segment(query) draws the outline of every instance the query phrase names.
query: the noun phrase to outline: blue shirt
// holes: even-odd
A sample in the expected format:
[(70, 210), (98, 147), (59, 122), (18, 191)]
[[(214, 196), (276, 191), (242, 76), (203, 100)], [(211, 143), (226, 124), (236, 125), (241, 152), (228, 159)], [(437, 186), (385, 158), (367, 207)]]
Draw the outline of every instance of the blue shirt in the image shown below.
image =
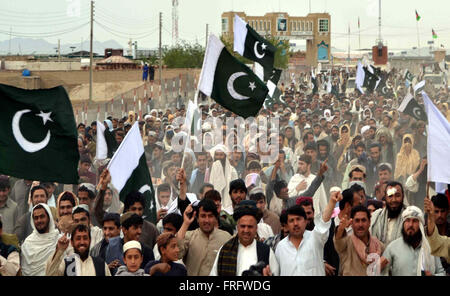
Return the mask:
[[(187, 276), (187, 271), (184, 265), (178, 263), (172, 262), (167, 263), (170, 265), (171, 269), (166, 273), (165, 274), (158, 271), (152, 276)], [(161, 261), (159, 260), (154, 260), (146, 264), (144, 269), (145, 273), (149, 274), (151, 267), (152, 267), (157, 264), (161, 263)]]

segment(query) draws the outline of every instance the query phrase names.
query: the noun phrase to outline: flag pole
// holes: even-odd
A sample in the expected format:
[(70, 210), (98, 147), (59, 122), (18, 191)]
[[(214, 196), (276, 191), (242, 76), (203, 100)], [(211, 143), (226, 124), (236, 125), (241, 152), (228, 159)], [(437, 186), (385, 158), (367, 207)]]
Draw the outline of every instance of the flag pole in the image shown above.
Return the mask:
[(360, 19), (358, 16), (358, 23), (359, 37), (359, 49), (361, 53), (361, 36), (360, 32), (361, 34), (360, 25)]
[(419, 26), (419, 22), (417, 19), (416, 24), (417, 30), (418, 46), (418, 55), (420, 58), (420, 41)]
[[(199, 87), (201, 83), (203, 71), (205, 63), (205, 59), (206, 59), (208, 51), (208, 46), (207, 47), (206, 45), (204, 59), (203, 61), (199, 79), (198, 80), (194, 96), (194, 103), (197, 107), (198, 101), (198, 99)], [(187, 138), (186, 143), (184, 143), (184, 147), (183, 152), (181, 167), (179, 168), (183, 168), (185, 159), (185, 150), (188, 143), (190, 143), (190, 133), (191, 127), (189, 127), (188, 137)], [(210, 43), (208, 42), (207, 42), (207, 45)], [(208, 35), (207, 38), (209, 37)]]

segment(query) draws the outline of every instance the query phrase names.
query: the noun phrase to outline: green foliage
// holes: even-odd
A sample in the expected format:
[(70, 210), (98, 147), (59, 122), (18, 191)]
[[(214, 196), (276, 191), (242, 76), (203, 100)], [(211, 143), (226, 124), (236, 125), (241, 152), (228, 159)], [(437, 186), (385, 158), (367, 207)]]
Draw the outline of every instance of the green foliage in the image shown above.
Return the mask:
[(144, 63), (148, 63), (150, 65), (158, 65), (159, 63), (159, 57), (156, 55), (151, 55), (150, 57), (146, 58), (140, 58)]
[[(275, 53), (275, 57), (274, 64), (275, 68), (281, 69), (285, 69), (288, 67), (290, 51), (289, 40), (282, 40), (278, 37), (269, 35), (264, 38), (277, 48), (277, 50)], [(220, 39), (225, 45), (228, 51), (235, 57), (240, 61), (246, 64), (253, 64), (253, 62), (241, 56), (237, 53), (233, 51), (233, 41), (229, 40), (222, 35)]]
[(167, 68), (202, 68), (203, 60), (205, 52), (205, 48), (198, 44), (190, 44), (184, 43), (171, 48), (165, 47), (163, 50), (163, 64), (167, 66)]

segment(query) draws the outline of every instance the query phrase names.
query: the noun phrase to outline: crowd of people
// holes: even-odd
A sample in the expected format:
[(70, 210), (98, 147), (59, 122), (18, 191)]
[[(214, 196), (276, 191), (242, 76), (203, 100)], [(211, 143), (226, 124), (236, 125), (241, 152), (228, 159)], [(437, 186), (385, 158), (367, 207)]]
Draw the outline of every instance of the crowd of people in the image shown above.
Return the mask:
[[(427, 147), (426, 124), (396, 110), (408, 91), (400, 71), (393, 69), (386, 80), (387, 92), (348, 93), (344, 87), (350, 74), (343, 70), (317, 76), (317, 91), (313, 91), (306, 74), (302, 74), (281, 84), (282, 98), (261, 110), (254, 122), (244, 122), (245, 135), (239, 139), (237, 129), (226, 129), (226, 119), (237, 115), (208, 100), (200, 101), (202, 137), (191, 137), (191, 144), (202, 144), (201, 149), (176, 150), (173, 141), (181, 132), (189, 133), (190, 129), (175, 122), (186, 115), (185, 107), (152, 111), (141, 118), (131, 110), (125, 118), (108, 117), (103, 123), (111, 135), (108, 157), (112, 156), (133, 124), (138, 120), (143, 140), (147, 163), (151, 174), (157, 208), (156, 221), (150, 221), (143, 214), (148, 203), (137, 189), (121, 201), (104, 162), (96, 159), (97, 122), (78, 124), (80, 162), (79, 167), (80, 184), (70, 185), (0, 176), (0, 274), (32, 276), (212, 276), (229, 275), (334, 276), (397, 275), (426, 276), (450, 274), (450, 257), (449, 190), (439, 193), (433, 182), (427, 186)], [(429, 90), (430, 96), (446, 118), (450, 118), (448, 89)], [(268, 128), (268, 133), (254, 133), (250, 131), (259, 121), (277, 118), (277, 124)], [(333, 80), (331, 91), (326, 91), (329, 77)], [(274, 159), (264, 157), (274, 151), (278, 152)]]

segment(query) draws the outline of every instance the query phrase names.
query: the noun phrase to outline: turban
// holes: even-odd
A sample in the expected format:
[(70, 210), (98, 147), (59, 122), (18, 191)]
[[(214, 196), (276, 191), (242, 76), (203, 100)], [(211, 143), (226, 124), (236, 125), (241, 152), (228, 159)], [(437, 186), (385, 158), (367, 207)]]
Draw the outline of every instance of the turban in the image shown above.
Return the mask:
[(370, 129), (370, 126), (367, 125), (365, 126), (361, 129), (361, 134), (363, 134)]
[(422, 227), (425, 223), (424, 214), (423, 216), (422, 210), (415, 206), (409, 206), (404, 210), (402, 214), (402, 218), (403, 222), (407, 219), (409, 218), (418, 219), (422, 225)]
[(402, 226), (406, 219), (411, 218), (420, 220), (420, 230), (422, 234), (422, 241), (417, 262), (416, 275), (420, 276), (422, 270), (427, 270), (433, 273), (435, 270), (435, 264), (433, 256), (431, 256), (431, 249), (427, 239), (425, 235), (424, 227), (425, 221), (423, 212), (418, 207), (414, 206), (409, 206), (402, 212)]

